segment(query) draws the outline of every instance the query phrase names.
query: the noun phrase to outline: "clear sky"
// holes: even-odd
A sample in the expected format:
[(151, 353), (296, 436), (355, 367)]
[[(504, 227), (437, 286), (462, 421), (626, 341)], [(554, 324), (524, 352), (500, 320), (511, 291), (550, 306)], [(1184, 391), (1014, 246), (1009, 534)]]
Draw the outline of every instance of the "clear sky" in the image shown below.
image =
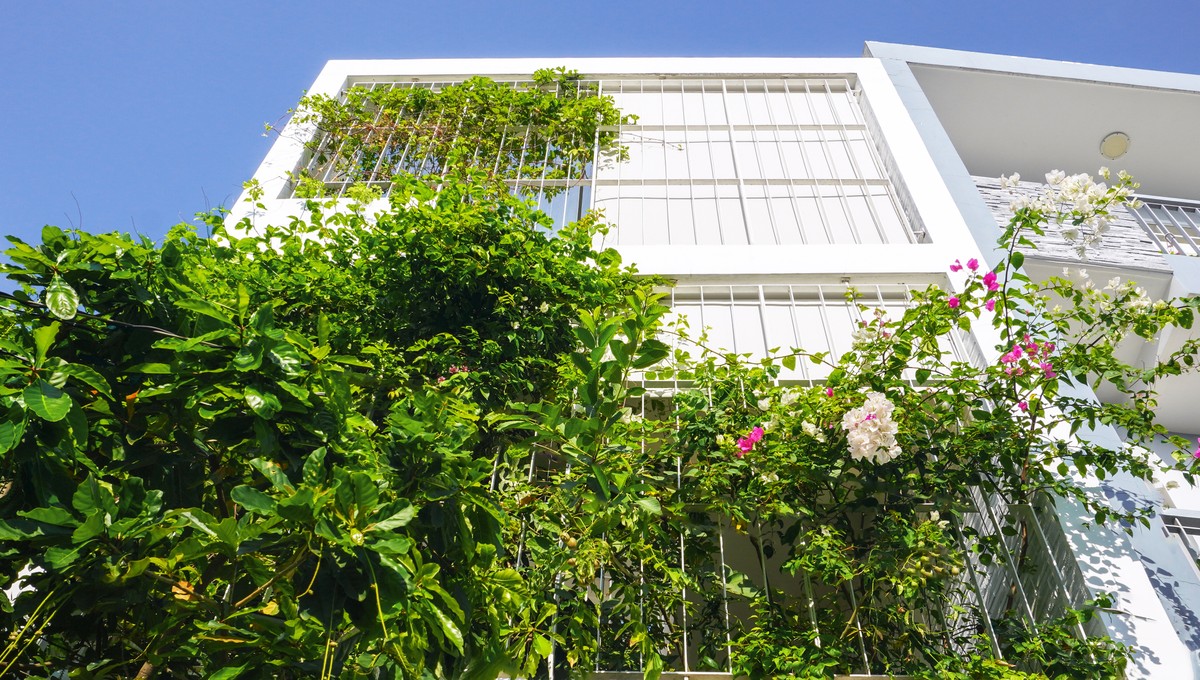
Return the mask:
[(1010, 2), (949, 1), (673, 1), (426, 0), (422, 1), (258, 2), (247, 0), (67, 2), (7, 0), (0, 16), (0, 233), (36, 239), (42, 224), (139, 232), (158, 239), (168, 227), (208, 207), (232, 202), (265, 153), (271, 140), (262, 136), (264, 123), (283, 117), (329, 58), (546, 57), (549, 67), (557, 56), (856, 56), (872, 40), (1200, 74), (1195, 28), (1200, 24), (1200, 0)]

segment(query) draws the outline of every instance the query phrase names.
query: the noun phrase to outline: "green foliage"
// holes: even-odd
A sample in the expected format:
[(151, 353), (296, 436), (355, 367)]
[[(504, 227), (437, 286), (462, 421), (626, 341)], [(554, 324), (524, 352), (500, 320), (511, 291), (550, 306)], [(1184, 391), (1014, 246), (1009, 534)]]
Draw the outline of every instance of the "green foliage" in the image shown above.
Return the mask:
[(468, 167), (480, 169), (490, 183), (525, 179), (526, 189), (556, 194), (566, 186), (559, 181), (576, 181), (586, 176), (597, 152), (604, 163), (626, 159), (626, 150), (616, 145), (616, 126), (633, 118), (621, 115), (610, 97), (599, 96), (595, 85), (584, 82), (577, 72), (558, 69), (536, 71), (530, 82), (517, 85), (476, 77), (435, 89), (418, 84), (395, 87), (353, 87), (336, 97), (315, 94), (302, 99), (292, 121), (317, 128), (309, 146), (317, 170), (315, 174), (302, 173), (295, 178), (296, 194), (306, 199), (323, 197), (327, 183), (386, 182), (394, 176), (435, 177)]
[(533, 663), (547, 654), (543, 637), (521, 638), (548, 616), (512, 564), (503, 533), (506, 515), (492, 487), (493, 470), (506, 442), (484, 415), (566, 389), (559, 376), (579, 342), (571, 322), (587, 309), (622, 309), (628, 295), (645, 297), (650, 281), (634, 280), (613, 254), (593, 251), (594, 219), (549, 236), (545, 217), (515, 197), (448, 180), (438, 194), (416, 181), (398, 186), (392, 209), (369, 221), (358, 213), (321, 213), (257, 238), (234, 239), (214, 218), (212, 241), (176, 227), (160, 247), (116, 234), (93, 235), (48, 228), (39, 247), (14, 241), (7, 273), (20, 287), (3, 311), (5, 334), (0, 343), (0, 449), (0, 585), (23, 593), (2, 601), (7, 642), (0, 669), (25, 676), (85, 667), (90, 677), (131, 677), (140, 670), (180, 677), (311, 677), (482, 673)]

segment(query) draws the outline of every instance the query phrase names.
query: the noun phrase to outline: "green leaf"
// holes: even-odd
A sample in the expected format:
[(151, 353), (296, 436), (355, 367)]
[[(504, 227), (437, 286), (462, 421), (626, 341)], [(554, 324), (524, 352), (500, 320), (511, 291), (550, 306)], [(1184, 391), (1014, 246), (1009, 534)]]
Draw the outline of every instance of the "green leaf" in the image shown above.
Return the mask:
[(347, 475), (339, 471), (336, 498), (342, 512), (349, 514), (353, 509), (357, 509), (357, 515), (362, 516), (373, 512), (378, 505), (378, 487), (368, 474), (360, 472), (354, 472)]
[(231, 496), (234, 502), (251, 512), (264, 515), (270, 515), (275, 513), (276, 507), (276, 501), (264, 492), (245, 485), (241, 485), (232, 489)]
[(636, 500), (636, 504), (645, 511), (654, 515), (661, 515), (662, 511), (661, 504), (656, 498), (650, 497), (643, 497)]
[(415, 508), (405, 500), (406, 507), (388, 517), (373, 524), (366, 530), (373, 531), (385, 531), (405, 526), (412, 520), (415, 515)]
[(324, 447), (313, 450), (307, 457), (304, 462), (302, 472), (303, 480), (304, 484), (311, 486), (318, 486), (325, 480), (325, 475), (324, 460), (326, 451)]
[(282, 343), (276, 345), (270, 350), (269, 355), (272, 361), (281, 368), (286, 375), (293, 377), (301, 373), (301, 368), (304, 362), (303, 358), (296, 348), (291, 345)]
[(64, 419), (69, 413), (73, 403), (69, 395), (42, 379), (38, 379), (23, 391), (22, 395), (27, 407), (44, 420), (54, 422)]
[(43, 301), (50, 313), (60, 319), (69, 320), (76, 316), (80, 302), (77, 292), (60, 277), (56, 275), (46, 287), (43, 296)]
[(115, 515), (117, 511), (114, 497), (110, 489), (96, 480), (94, 476), (89, 474), (76, 490), (72, 498), (72, 507), (84, 517), (98, 511)]
[(215, 305), (207, 301), (198, 299), (185, 299), (183, 300), (176, 300), (174, 304), (179, 308), (197, 313), (219, 321), (228, 326), (235, 326), (233, 320), (221, 309)]
[(31, 520), (54, 526), (75, 528), (79, 524), (78, 520), (65, 509), (61, 507), (40, 507), (25, 511), (18, 511), (17, 515), (25, 518)]
[(15, 403), (0, 414), (0, 453), (8, 452), (18, 445), (24, 433), (26, 422), (25, 412)]
[(248, 666), (247, 664), (242, 664), (244, 665), (233, 667), (226, 667), (219, 670), (209, 676), (209, 680), (233, 680), (241, 675), (247, 670)]
[(89, 366), (81, 364), (64, 364), (58, 368), (58, 371), (87, 385), (103, 396), (112, 399), (111, 388), (107, 380), (97, 371)]
[(244, 372), (256, 370), (261, 367), (263, 356), (263, 345), (256, 340), (239, 349), (231, 362), (236, 370)]
[(154, 362), (149, 362), (135, 365), (127, 369), (128, 372), (135, 373), (162, 375), (170, 375), (173, 371), (170, 364)]
[(86, 447), (89, 435), (89, 424), (87, 418), (79, 404), (73, 402), (66, 418), (76, 449), (82, 451)]
[(256, 414), (265, 419), (270, 419), (276, 415), (281, 408), (281, 404), (277, 396), (268, 392), (263, 392), (256, 388), (248, 385), (245, 389), (245, 399), (247, 404)]
[(245, 318), (249, 308), (250, 298), (249, 293), (244, 283), (240, 282), (239, 281), (237, 289), (237, 312), (239, 318)]
[(429, 608), (437, 619), (441, 625), (442, 631), (455, 647), (460, 654), (463, 652), (463, 636), (457, 625), (439, 608), (435, 605), (430, 604)]
[(268, 479), (274, 488), (291, 492), (293, 489), (292, 485), (280, 465), (273, 461), (261, 458), (255, 458), (250, 461), (250, 465), (256, 469)]
[(784, 367), (785, 368), (790, 371), (794, 371), (796, 368), (797, 358), (794, 354), (782, 357), (781, 362)]
[(1024, 259), (1024, 254), (1019, 251), (1014, 251), (1010, 259), (1010, 264), (1012, 269), (1017, 269), (1021, 267), (1023, 263)]
[(43, 363), (51, 346), (52, 346), (61, 325), (57, 322), (52, 322), (51, 324), (36, 328), (32, 331), (35, 347), (35, 364), (39, 366)]
[(539, 634), (534, 634), (532, 646), (534, 650), (540, 657), (544, 658), (548, 657), (553, 650), (553, 645), (549, 639)]

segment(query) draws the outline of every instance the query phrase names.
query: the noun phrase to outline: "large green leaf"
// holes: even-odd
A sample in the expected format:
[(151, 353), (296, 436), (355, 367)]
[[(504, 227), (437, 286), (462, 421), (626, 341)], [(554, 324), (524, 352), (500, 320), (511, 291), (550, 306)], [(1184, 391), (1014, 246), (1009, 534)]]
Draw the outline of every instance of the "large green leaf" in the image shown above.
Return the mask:
[(437, 619), (445, 636), (455, 647), (460, 654), (463, 652), (463, 636), (459, 628), (452, 619), (439, 608), (431, 603), (429, 609)]
[(87, 365), (76, 363), (66, 363), (59, 367), (58, 371), (87, 385), (101, 395), (112, 399), (111, 388), (108, 382), (99, 372)]
[(68, 320), (76, 316), (80, 302), (77, 292), (59, 276), (55, 276), (45, 288), (43, 301), (50, 313), (61, 319)]
[(253, 386), (249, 386), (245, 388), (245, 399), (247, 404), (256, 414), (265, 419), (271, 419), (278, 413), (281, 408), (281, 404), (277, 396), (268, 392), (264, 392)]
[(412, 520), (415, 515), (415, 508), (404, 500), (404, 507), (387, 518), (374, 523), (369, 529), (377, 531), (386, 531), (405, 526)]
[(38, 379), (24, 390), (22, 394), (26, 407), (43, 419), (52, 422), (56, 422), (65, 418), (71, 410), (73, 401), (65, 392), (42, 379)]
[(175, 305), (182, 309), (198, 313), (221, 322), (226, 325), (233, 326), (235, 325), (227, 313), (219, 307), (207, 301), (198, 299), (186, 299), (184, 300), (176, 300)]
[(35, 364), (41, 366), (45, 359), (50, 348), (53, 344), (60, 326), (59, 322), (52, 322), (51, 324), (35, 328), (32, 332), (35, 348)]
[(275, 514), (276, 502), (270, 496), (263, 492), (248, 486), (242, 485), (231, 490), (231, 497), (236, 503), (249, 511), (265, 515)]

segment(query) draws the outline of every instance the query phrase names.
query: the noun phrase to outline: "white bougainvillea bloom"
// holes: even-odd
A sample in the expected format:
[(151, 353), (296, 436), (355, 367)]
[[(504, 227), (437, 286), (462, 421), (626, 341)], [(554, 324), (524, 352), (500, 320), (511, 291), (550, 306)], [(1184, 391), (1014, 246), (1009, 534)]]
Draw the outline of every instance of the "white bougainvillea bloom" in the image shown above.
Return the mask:
[(862, 406), (848, 411), (843, 417), (842, 426), (847, 435), (851, 457), (856, 460), (868, 460), (878, 464), (885, 463), (900, 455), (901, 450), (896, 441), (898, 426), (892, 418), (894, 406), (882, 393), (870, 392)]

